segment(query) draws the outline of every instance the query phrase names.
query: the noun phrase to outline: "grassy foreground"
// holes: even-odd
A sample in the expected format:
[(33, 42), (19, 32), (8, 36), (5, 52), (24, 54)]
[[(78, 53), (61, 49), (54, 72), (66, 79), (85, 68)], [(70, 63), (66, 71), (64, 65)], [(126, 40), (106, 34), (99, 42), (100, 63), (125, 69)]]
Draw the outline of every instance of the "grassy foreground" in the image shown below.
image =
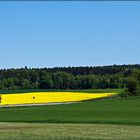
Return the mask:
[(18, 107), (0, 108), (0, 122), (27, 122), (46, 123), (44, 122), (51, 123), (83, 123), (110, 124), (119, 124), (136, 125), (140, 125), (140, 97), (130, 97), (132, 98), (122, 99), (117, 98), (88, 101), (78, 103), (63, 105), (44, 106), (24, 107)]
[(57, 139), (58, 140), (88, 140), (103, 139), (101, 140), (108, 139), (114, 139), (123, 140), (121, 139), (130, 140), (138, 140), (140, 137), (140, 126), (130, 126), (124, 125), (126, 126), (120, 125), (113, 125), (93, 124), (51, 124), (29, 123), (0, 123), (0, 139), (15, 139), (13, 140), (20, 139), (27, 139), (25, 140), (32, 139), (38, 139), (53, 140)]

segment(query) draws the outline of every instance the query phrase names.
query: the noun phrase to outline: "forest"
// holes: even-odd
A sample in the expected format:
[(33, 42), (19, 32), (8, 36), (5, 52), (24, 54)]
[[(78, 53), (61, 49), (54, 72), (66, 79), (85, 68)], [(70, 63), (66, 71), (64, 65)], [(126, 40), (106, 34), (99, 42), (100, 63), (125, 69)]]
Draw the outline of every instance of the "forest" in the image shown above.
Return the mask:
[(127, 84), (128, 77), (130, 77), (130, 76), (134, 70), (140, 70), (140, 65), (138, 64), (134, 64), (136, 65), (117, 65), (107, 66), (81, 67), (83, 66), (77, 67), (64, 67), (44, 68), (28, 68), (25, 66), (24, 68), (16, 69), (1, 69), (0, 72), (0, 89), (92, 89), (90, 88), (95, 89), (116, 88), (125, 88)]

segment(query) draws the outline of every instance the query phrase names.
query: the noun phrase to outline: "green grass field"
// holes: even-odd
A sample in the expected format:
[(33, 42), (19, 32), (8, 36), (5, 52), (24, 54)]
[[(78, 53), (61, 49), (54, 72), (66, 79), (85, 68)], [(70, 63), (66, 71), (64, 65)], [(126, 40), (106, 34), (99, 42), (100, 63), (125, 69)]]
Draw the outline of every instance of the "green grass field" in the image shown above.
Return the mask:
[[(114, 98), (102, 99), (86, 101), (72, 104), (55, 105), (47, 106), (21, 107), (12, 107), (0, 108), (0, 139), (42, 139), (55, 140), (53, 139), (60, 140), (97, 140), (112, 139), (123, 140), (121, 139), (128, 140), (136, 140), (140, 139), (140, 97), (136, 97), (122, 98), (116, 97)], [(96, 91), (99, 92), (99, 90)]]
[(140, 139), (140, 126), (117, 125), (113, 125), (95, 124), (54, 124), (56, 123), (51, 124), (43, 123), (44, 124), (36, 123), (0, 123), (0, 139), (11, 139), (13, 140), (20, 139), (29, 140), (34, 139), (57, 140), (106, 140), (104, 139), (109, 140), (115, 139), (118, 140), (136, 140)]
[(130, 97), (132, 98), (123, 99), (117, 98), (107, 99), (88, 101), (78, 103), (61, 105), (44, 106), (24, 107), (17, 107), (1, 108), (0, 111), (0, 121), (3, 122), (28, 122), (57, 123), (83, 123), (114, 124), (119, 124), (136, 125), (140, 125), (140, 97)]

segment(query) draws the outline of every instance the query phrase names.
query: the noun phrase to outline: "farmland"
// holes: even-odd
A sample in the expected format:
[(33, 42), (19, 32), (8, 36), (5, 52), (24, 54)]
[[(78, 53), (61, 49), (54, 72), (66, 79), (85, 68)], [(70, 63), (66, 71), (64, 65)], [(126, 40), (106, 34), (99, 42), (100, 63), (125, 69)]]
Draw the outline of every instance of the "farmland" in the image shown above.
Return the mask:
[(24, 93), (8, 94), (0, 94), (0, 105), (5, 105), (22, 104), (31, 104), (46, 103), (69, 102), (81, 101), (83, 100), (96, 99), (100, 98), (111, 97), (117, 94), (118, 93), (113, 92), (105, 93), (86, 93), (70, 92), (32, 92), (30, 93)]
[(140, 138), (140, 133), (139, 135), (140, 127), (140, 97), (130, 97), (125, 99), (118, 98), (114, 98), (95, 100), (86, 101), (72, 104), (61, 105), (45, 106), (23, 107), (9, 107), (0, 109), (0, 139), (22, 139), (20, 138), (27, 139), (47, 139), (51, 140), (58, 139), (67, 140), (72, 139), (70, 140), (78, 139), (87, 140), (87, 139), (91, 140), (98, 139), (134, 139), (136, 140)]
[(140, 103), (140, 97), (130, 97), (132, 98), (122, 99), (117, 98), (107, 99), (98, 100), (94, 101), (95, 100), (81, 102), (79, 103), (62, 105), (46, 106), (25, 107), (2, 108), (0, 110), (0, 121), (3, 122), (33, 122), (40, 123), (38, 122), (45, 123), (88, 123), (109, 124), (119, 124), (136, 125), (140, 125), (140, 107), (139, 109)]
[(15, 139), (13, 140), (20, 139), (25, 139), (27, 140), (34, 139), (57, 140), (104, 140), (113, 139), (122, 140), (123, 137), (123, 140), (138, 140), (140, 137), (140, 132), (139, 134), (140, 128), (140, 126), (119, 125), (115, 125), (93, 124), (78, 124), (70, 123), (72, 124), (67, 123), (63, 124), (49, 123), (50, 124), (44, 123), (46, 124), (38, 123), (0, 123), (0, 139)]

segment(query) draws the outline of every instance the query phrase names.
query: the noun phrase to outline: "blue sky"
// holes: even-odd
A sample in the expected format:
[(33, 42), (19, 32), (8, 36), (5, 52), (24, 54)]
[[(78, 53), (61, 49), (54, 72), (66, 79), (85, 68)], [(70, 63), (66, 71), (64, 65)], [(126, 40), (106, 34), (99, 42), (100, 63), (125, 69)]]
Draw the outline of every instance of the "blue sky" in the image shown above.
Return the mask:
[(109, 2), (105, 1), (95, 2), (71, 2), (32, 2), (24, 2), (0, 2), (0, 68), (17, 68), (26, 66), (29, 67), (45, 67), (68, 66), (94, 66), (101, 65), (124, 64), (133, 64), (140, 63), (140, 2)]

